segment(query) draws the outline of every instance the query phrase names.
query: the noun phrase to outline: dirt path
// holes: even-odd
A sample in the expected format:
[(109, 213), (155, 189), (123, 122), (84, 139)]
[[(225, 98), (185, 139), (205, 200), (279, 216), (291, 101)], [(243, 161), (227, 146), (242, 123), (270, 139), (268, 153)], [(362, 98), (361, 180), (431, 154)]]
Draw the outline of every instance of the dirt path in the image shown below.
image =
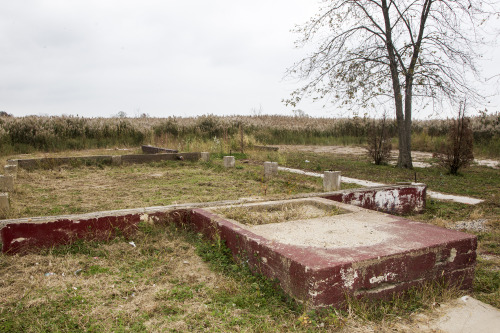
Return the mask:
[[(366, 155), (366, 150), (364, 147), (354, 146), (327, 146), (305, 145), (277, 145), (280, 151), (299, 151), (319, 153), (329, 153), (341, 155), (355, 155), (357, 156)], [(429, 161), (432, 157), (432, 153), (415, 151), (412, 152), (413, 163), (415, 167), (429, 167), (432, 165)], [(476, 159), (474, 162), (480, 165), (491, 167), (496, 169), (500, 168), (500, 161), (489, 159)], [(398, 150), (391, 150), (391, 159), (390, 164), (395, 164), (398, 154)]]

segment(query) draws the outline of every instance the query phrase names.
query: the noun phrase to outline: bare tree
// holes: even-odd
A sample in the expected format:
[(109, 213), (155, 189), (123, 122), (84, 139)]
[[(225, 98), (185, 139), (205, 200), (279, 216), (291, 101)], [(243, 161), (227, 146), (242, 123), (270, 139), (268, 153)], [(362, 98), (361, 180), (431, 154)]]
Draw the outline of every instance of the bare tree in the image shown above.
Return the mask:
[(468, 96), (469, 101), (480, 97), (467, 80), (471, 73), (478, 76), (475, 60), (479, 57), (477, 45), (482, 43), (483, 30), (480, 26), (494, 13), (493, 5), (480, 0), (323, 0), (324, 5), (319, 14), (303, 26), (295, 30), (303, 35), (297, 46), (303, 46), (316, 38), (320, 39), (318, 49), (286, 71), (288, 75), (309, 80), (305, 86), (294, 91), (286, 103), (294, 106), (305, 96), (314, 95), (314, 99), (328, 97), (354, 107), (371, 107), (393, 100), (398, 130), (399, 148), (398, 167), (412, 168), (411, 145), (412, 101), (427, 97), (440, 101), (446, 98), (453, 102)]

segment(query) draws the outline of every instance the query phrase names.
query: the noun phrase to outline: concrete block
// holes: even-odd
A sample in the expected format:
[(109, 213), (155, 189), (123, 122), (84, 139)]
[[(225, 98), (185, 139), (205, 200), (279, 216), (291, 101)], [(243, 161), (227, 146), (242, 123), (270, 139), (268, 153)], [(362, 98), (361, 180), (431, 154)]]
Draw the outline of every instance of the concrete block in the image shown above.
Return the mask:
[(270, 178), (277, 175), (278, 171), (278, 163), (276, 162), (264, 162), (264, 170), (265, 178)]
[(111, 157), (112, 165), (121, 165), (122, 163), (122, 159), (120, 155), (116, 156), (113, 156)]
[(17, 159), (11, 159), (7, 160), (7, 165), (14, 165), (18, 166), (18, 164), (19, 164)]
[(327, 192), (335, 191), (340, 190), (341, 186), (341, 171), (326, 171), (324, 172), (323, 185), (324, 191)]
[(4, 174), (10, 176), (12, 176), (15, 180), (17, 177), (18, 166), (13, 164), (12, 165), (8, 164), (4, 166)]
[(9, 198), (8, 193), (0, 193), (0, 216), (3, 216), (10, 208)]
[(14, 179), (12, 176), (4, 175), (0, 175), (0, 192), (12, 192), (14, 188)]
[(224, 156), (223, 159), (224, 167), (227, 168), (231, 168), (235, 167), (235, 157), (233, 156)]
[(209, 162), (210, 158), (210, 153), (208, 152), (201, 152), (201, 160), (204, 162)]

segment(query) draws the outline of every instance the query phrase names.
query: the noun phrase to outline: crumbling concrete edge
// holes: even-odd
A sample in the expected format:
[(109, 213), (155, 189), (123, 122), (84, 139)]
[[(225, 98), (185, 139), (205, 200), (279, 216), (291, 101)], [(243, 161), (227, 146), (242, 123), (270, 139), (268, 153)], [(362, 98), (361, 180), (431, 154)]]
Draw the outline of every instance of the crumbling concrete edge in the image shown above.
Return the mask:
[[(230, 250), (235, 260), (249, 266), (251, 270), (272, 279), (277, 279), (285, 292), (309, 307), (318, 308), (333, 306), (343, 308), (346, 296), (358, 298), (390, 298), (394, 292), (401, 292), (426, 282), (448, 283), (463, 289), (471, 289), (473, 281), (476, 256), (477, 238), (473, 235), (460, 233), (461, 236), (444, 243), (430, 245), (417, 251), (392, 254), (372, 259), (364, 259), (354, 262), (330, 262), (326, 265), (321, 264), (323, 253), (328, 253), (328, 249), (315, 253), (298, 246), (279, 244), (258, 235), (204, 208), (198, 208), (191, 211), (190, 224), (194, 231), (212, 239), (221, 239)], [(400, 223), (419, 223), (400, 218)], [(421, 224), (427, 228), (442, 229), (437, 227)], [(450, 233), (456, 232), (446, 230)]]
[[(2, 242), (2, 252), (7, 253), (15, 253), (22, 252), (26, 249), (52, 246), (70, 243), (77, 239), (88, 239), (105, 240), (114, 237), (119, 229), (124, 234), (128, 235), (133, 233), (141, 219), (158, 218), (177, 211), (187, 211), (197, 208), (242, 204), (247, 203), (277, 200), (285, 198), (244, 198), (244, 199), (199, 203), (192, 203), (131, 209), (98, 212), (86, 214), (37, 217), (4, 220), (0, 220), (0, 231)], [(425, 208), (425, 185), (398, 185), (375, 188), (350, 189), (341, 191), (322, 193), (313, 193), (297, 195), (287, 199), (314, 197), (319, 197), (365, 208), (387, 212), (397, 212), (420, 211)], [(402, 193), (400, 199), (398, 193)]]

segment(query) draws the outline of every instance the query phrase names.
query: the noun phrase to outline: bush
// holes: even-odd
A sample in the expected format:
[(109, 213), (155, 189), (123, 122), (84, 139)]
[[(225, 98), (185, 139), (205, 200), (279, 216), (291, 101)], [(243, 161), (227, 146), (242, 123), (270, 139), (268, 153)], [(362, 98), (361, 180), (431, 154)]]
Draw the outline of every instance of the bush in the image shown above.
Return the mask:
[(450, 174), (457, 175), (459, 170), (462, 168), (468, 167), (474, 159), (473, 152), (473, 132), (470, 123), (470, 119), (465, 116), (465, 103), (460, 105), (457, 119), (453, 120), (449, 128), (448, 137), (448, 142), (441, 146), (440, 150), (436, 155), (439, 161), (439, 164), (448, 170)]
[(367, 153), (369, 157), (373, 160), (376, 165), (386, 164), (390, 157), (392, 147), (391, 140), (389, 135), (388, 128), (386, 121), (386, 117), (384, 116), (381, 121), (377, 123), (374, 121), (368, 130), (367, 144)]

